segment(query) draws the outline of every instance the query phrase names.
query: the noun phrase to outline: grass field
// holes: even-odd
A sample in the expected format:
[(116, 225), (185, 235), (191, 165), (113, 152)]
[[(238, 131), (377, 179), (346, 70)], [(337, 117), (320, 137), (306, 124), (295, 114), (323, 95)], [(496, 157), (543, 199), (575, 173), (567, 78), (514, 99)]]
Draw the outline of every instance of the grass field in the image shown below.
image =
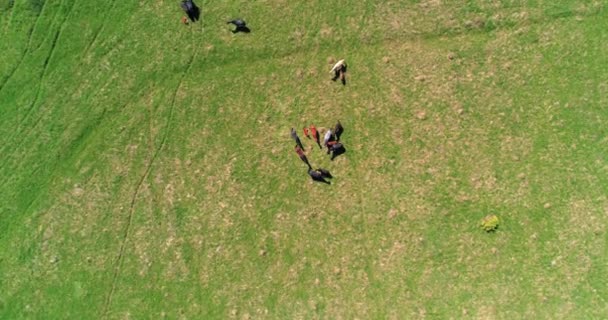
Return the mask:
[[(603, 1), (545, 0), (257, 1), (200, 1), (202, 20), (188, 26), (181, 25), (179, 1), (0, 0), (0, 319), (602, 319), (608, 316), (608, 67), (608, 8)], [(303, 137), (311, 163), (333, 171), (332, 185), (314, 184), (294, 152), (288, 129), (312, 124), (327, 129), (340, 119), (347, 153), (332, 161)], [(349, 66), (347, 86), (330, 81), (331, 61), (346, 57)], [(242, 16), (252, 28), (251, 34), (231, 34), (225, 20)], [(496, 214), (502, 221), (496, 233), (485, 233), (478, 224), (487, 214)]]

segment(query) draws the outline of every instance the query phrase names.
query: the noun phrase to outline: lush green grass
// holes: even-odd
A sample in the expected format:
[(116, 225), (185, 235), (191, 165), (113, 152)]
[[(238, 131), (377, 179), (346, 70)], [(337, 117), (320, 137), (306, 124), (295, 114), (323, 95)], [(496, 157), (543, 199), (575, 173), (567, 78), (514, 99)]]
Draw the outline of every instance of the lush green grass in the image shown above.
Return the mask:
[[(62, 0), (0, 1), (0, 286), (0, 319), (39, 318), (345, 318), (548, 318), (601, 318), (608, 314), (607, 175), (608, 13), (603, 2), (557, 1), (247, 1), (202, 3), (202, 22), (183, 27), (177, 2), (154, 2)], [(304, 138), (312, 164), (330, 169), (336, 178), (331, 186), (312, 184), (292, 147), (288, 129), (314, 123), (319, 127), (331, 127), (339, 118), (346, 128), (343, 138), (348, 152), (332, 162)], [(349, 63), (348, 86), (330, 82), (329, 60), (344, 57)], [(224, 20), (238, 16), (245, 18), (253, 30), (251, 34), (230, 34)], [(485, 234), (478, 222), (492, 212), (502, 219), (497, 233)]]

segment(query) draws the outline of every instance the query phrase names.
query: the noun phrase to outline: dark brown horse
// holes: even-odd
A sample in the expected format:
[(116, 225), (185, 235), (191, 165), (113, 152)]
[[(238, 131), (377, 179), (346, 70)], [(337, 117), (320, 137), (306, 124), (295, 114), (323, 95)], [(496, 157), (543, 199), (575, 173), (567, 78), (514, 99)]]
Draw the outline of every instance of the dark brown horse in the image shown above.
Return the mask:
[(340, 141), (340, 138), (342, 134), (344, 131), (344, 129), (342, 125), (339, 120), (338, 120), (334, 128), (334, 134), (336, 138), (336, 141)]
[(322, 173), (316, 170), (309, 169), (308, 172), (308, 173), (313, 180), (314, 181), (320, 182), (328, 184), (330, 184), (332, 183), (326, 180), (325, 180)]
[(303, 150), (300, 146), (296, 145), (295, 148), (294, 148), (299, 157), (309, 168), (309, 169), (313, 169), (312, 168)]
[(333, 177), (329, 171), (325, 169), (321, 168), (317, 168), (316, 171), (320, 173), (321, 173), (322, 177), (327, 178), (333, 178)]

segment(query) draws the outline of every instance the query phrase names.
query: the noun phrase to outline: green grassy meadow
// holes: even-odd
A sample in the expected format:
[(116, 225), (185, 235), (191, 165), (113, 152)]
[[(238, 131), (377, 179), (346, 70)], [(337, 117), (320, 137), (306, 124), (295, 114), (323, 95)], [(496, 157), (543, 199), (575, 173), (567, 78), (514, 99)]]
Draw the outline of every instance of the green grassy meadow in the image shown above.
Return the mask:
[[(0, 0), (0, 319), (606, 319), (608, 312), (608, 7), (603, 1), (545, 0), (258, 1), (199, 1), (201, 20), (188, 26), (181, 25), (179, 1)], [(324, 130), (341, 120), (347, 152), (333, 161), (303, 136), (311, 164), (329, 169), (335, 177), (330, 185), (313, 183), (294, 151), (288, 130), (313, 123)], [(345, 57), (349, 65), (346, 86), (330, 81), (331, 62)], [(225, 20), (242, 16), (253, 31), (249, 34), (231, 34)], [(478, 224), (487, 214), (496, 214), (502, 220), (497, 232), (485, 233)]]

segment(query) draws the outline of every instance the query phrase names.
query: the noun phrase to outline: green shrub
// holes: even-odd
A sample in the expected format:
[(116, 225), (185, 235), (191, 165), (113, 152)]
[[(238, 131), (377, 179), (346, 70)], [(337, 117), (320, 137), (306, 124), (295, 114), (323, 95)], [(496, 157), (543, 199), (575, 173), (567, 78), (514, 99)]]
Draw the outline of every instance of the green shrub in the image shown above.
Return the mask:
[(498, 227), (500, 221), (498, 217), (495, 215), (488, 215), (482, 219), (481, 223), (481, 227), (487, 232), (491, 232), (495, 231)]

